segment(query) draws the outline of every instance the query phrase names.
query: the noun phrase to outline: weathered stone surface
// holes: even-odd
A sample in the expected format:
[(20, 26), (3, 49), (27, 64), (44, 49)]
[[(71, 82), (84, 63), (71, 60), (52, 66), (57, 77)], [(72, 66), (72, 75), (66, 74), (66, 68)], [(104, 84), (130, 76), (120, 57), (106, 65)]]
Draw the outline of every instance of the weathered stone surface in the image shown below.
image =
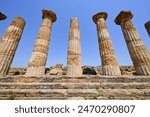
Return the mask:
[(141, 39), (141, 38), (132, 22), (131, 21), (131, 20), (133, 16), (133, 14), (129, 11), (121, 11), (118, 16), (117, 16), (115, 20), (116, 24), (121, 25), (122, 31), (125, 38), (126, 43), (132, 60), (133, 62), (134, 68), (135, 66), (136, 74), (139, 75), (150, 75), (150, 53), (149, 53)]
[(50, 67), (49, 71), (45, 74), (47, 75), (62, 75), (63, 73), (63, 67), (62, 69), (63, 64), (57, 64), (53, 67)]
[(84, 76), (76, 78), (74, 78), (67, 76), (51, 76), (47, 77), (49, 76), (41, 77), (35, 77), (19, 76), (8, 76), (6, 77), (0, 77), (0, 82), (6, 82), (11, 83), (9, 82), (28, 83), (45, 83), (43, 82), (49, 83), (47, 82), (53, 83), (51, 82), (60, 83), (80, 83), (85, 82), (100, 83), (98, 82), (103, 83), (126, 83), (124, 82), (129, 83), (135, 82), (133, 83), (144, 82), (150, 82), (150, 77), (148, 76)]
[(122, 76), (123, 75), (135, 75), (135, 70), (133, 66), (121, 66), (120, 68)]
[(72, 97), (68, 98), (68, 100), (85, 100), (85, 98), (83, 97)]
[(150, 37), (150, 22), (149, 20), (146, 24), (145, 22), (145, 27)]
[(81, 58), (81, 54), (80, 39), (80, 34), (79, 27), (79, 23), (77, 18), (72, 18), (74, 19), (71, 19), (70, 23), (69, 38), (68, 52), (67, 63), (67, 75), (76, 76), (81, 76), (82, 74)]
[(34, 47), (32, 54), (32, 55), (29, 61), (28, 66), (26, 73), (27, 76), (32, 76), (45, 75), (45, 67), (47, 59), (48, 54), (49, 44), (51, 32), (52, 26), (52, 22), (55, 22), (56, 20), (56, 14), (54, 12), (47, 10), (42, 10), (43, 16), (42, 15), (43, 20), (37, 37)]
[(133, 17), (133, 13), (132, 15), (131, 11), (121, 11), (117, 17), (114, 19), (116, 20), (114, 20), (117, 25), (121, 25), (122, 22), (125, 22), (131, 20)]
[(63, 64), (57, 64), (56, 63), (55, 68), (60, 68), (60, 70), (63, 66)]
[(8, 17), (6, 16), (2, 13), (0, 11), (0, 20), (4, 20)]
[(136, 99), (150, 99), (150, 76), (84, 76), (76, 78), (69, 77), (65, 76), (66, 77), (62, 76), (56, 77), (58, 76), (44, 77), (36, 77), (18, 76), (14, 76), (12, 77), (8, 76), (6, 77), (0, 78), (0, 99), (25, 99), (23, 100), (32, 99), (44, 99), (42, 100), (49, 99), (70, 99), (68, 100), (75, 99), (73, 100), (80, 99), (80, 100), (87, 99), (98, 99), (96, 100), (105, 99)]
[[(102, 69), (99, 65), (99, 67), (89, 66), (82, 66), (82, 70), (84, 75), (101, 75), (102, 73)], [(133, 66), (120, 66), (121, 74), (124, 75), (135, 75), (135, 70)], [(24, 75), (26, 71), (26, 68), (10, 68), (8, 75), (18, 75), (16, 74), (20, 75)], [(61, 75), (66, 75), (67, 69), (67, 67), (65, 66), (59, 69), (60, 72), (61, 70)], [(45, 69), (47, 77), (48, 75), (49, 77), (50, 73), (51, 70), (56, 68), (56, 66), (48, 68)]]
[(50, 75), (62, 75), (63, 73), (62, 69), (58, 68), (52, 68), (50, 71)]
[(23, 18), (19, 17), (15, 17), (13, 21), (11, 23), (6, 32), (2, 38), (1, 42), (0, 43), (0, 76), (4, 76), (7, 75), (8, 72), (11, 64), (12, 62), (17, 48), (22, 34), (25, 24), (25, 22)]
[[(101, 12), (92, 17), (97, 26), (99, 41), (100, 53), (102, 60), (102, 67), (81, 66), (81, 58), (80, 37), (79, 24), (77, 18), (71, 19), (69, 37), (68, 56), (67, 67), (62, 67), (62, 64), (56, 64), (56, 66), (48, 68), (45, 68), (47, 58), (52, 22), (56, 21), (56, 15), (51, 11), (43, 10), (43, 21), (39, 32), (27, 70), (27, 75), (24, 75), (27, 69), (18, 68), (9, 70), (9, 75), (5, 76), (9, 68), (19, 42), (23, 28), (24, 28), (25, 22), (22, 18), (16, 17), (6, 32), (0, 43), (3, 46), (0, 46), (0, 73), (3, 75), (0, 75), (0, 99), (66, 99), (73, 100), (81, 99), (79, 100), (88, 99), (150, 99), (150, 55), (142, 42), (140, 37), (131, 21), (133, 16), (131, 12), (126, 11), (122, 11), (117, 17), (115, 23), (121, 25), (125, 38), (131, 57), (133, 61), (134, 67), (124, 66), (119, 68), (107, 27), (105, 21), (107, 18), (107, 13)], [(140, 74), (142, 76), (135, 76), (135, 70), (136, 74)], [(84, 75), (82, 75), (82, 70), (83, 72)], [(121, 77), (120, 70), (122, 75)]]
[(105, 21), (107, 18), (107, 13), (103, 12), (101, 13), (99, 13), (93, 16), (93, 21), (96, 23), (97, 27), (98, 38), (99, 46), (100, 55), (102, 60), (102, 74), (105, 75), (110, 75), (108, 76), (115, 75), (121, 75), (121, 74), (118, 64), (116, 56), (114, 50), (110, 37)]
[(10, 68), (9, 71), (8, 75), (25, 75), (26, 71), (26, 68)]

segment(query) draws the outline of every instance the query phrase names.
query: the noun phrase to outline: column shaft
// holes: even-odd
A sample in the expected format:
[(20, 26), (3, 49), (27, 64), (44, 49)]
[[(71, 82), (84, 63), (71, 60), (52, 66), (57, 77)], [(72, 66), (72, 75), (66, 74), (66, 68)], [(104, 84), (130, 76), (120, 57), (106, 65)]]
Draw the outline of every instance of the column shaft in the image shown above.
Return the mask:
[[(0, 21), (3, 20), (5, 20), (7, 18), (4, 14), (0, 12)], [(0, 38), (0, 47), (1, 45), (2, 40)]]
[(107, 28), (105, 20), (107, 19), (107, 13), (102, 12), (104, 13), (99, 13), (93, 16), (93, 21), (96, 23), (97, 27), (98, 39), (99, 45), (99, 49), (101, 58), (102, 66), (102, 74), (105, 75), (113, 76), (116, 75), (121, 75), (121, 73), (120, 69), (118, 65), (117, 59), (115, 54), (114, 49), (110, 36), (109, 32)]
[(2, 38), (0, 47), (0, 76), (4, 76), (7, 75), (8, 72), (11, 64), (13, 60), (16, 50), (18, 46), (18, 44), (20, 40), (25, 24), (25, 21), (20, 17), (16, 17), (12, 22), (8, 28), (6, 32)]
[(150, 75), (150, 55), (144, 44), (141, 39), (141, 38), (132, 22), (131, 21), (131, 20), (133, 16), (131, 12), (122, 11), (117, 17), (115, 21), (116, 23), (121, 25), (122, 31), (125, 38), (126, 43), (132, 60), (133, 62), (134, 68), (135, 66), (136, 74), (139, 75)]
[(67, 75), (75, 76), (79, 76), (82, 75), (82, 71), (81, 58), (81, 54), (80, 39), (80, 33), (78, 20), (77, 18), (73, 18), (73, 20), (72, 18), (70, 24), (69, 39), (68, 51), (67, 66)]
[[(43, 12), (43, 20), (37, 37), (34, 47), (32, 54), (32, 55), (29, 61), (28, 66), (26, 73), (27, 76), (32, 76), (45, 75), (45, 67), (47, 59), (49, 46), (51, 30), (52, 28), (52, 21), (53, 23), (55, 19), (56, 21), (56, 15), (51, 11), (45, 10), (41, 11)], [(54, 15), (54, 20), (53, 18)]]

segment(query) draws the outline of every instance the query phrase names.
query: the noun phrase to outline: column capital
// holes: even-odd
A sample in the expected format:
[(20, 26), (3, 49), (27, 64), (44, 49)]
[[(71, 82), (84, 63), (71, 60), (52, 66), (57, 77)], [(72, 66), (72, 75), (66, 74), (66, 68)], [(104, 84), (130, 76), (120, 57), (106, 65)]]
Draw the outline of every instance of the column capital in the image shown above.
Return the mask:
[(150, 21), (149, 21), (145, 23), (145, 28), (150, 27)]
[(95, 14), (92, 18), (95, 23), (96, 25), (97, 23), (97, 22), (100, 18), (104, 18), (106, 20), (108, 16), (106, 12), (102, 12)]
[(132, 19), (133, 17), (133, 15), (131, 11), (121, 11), (115, 19), (114, 22), (118, 25), (120, 25), (122, 21), (127, 21)]
[(42, 11), (43, 17), (42, 15), (43, 20), (45, 18), (49, 18), (53, 21), (51, 22), (55, 22), (57, 18), (56, 14), (52, 11), (50, 10), (43, 9)]
[(0, 12), (0, 20), (5, 20), (7, 18), (4, 14)]

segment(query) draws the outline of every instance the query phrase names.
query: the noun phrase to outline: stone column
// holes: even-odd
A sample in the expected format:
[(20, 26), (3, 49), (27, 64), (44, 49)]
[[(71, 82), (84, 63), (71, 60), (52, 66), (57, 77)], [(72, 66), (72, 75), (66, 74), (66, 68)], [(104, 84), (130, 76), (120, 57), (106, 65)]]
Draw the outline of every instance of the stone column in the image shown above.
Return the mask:
[[(7, 18), (4, 14), (0, 12), (0, 21), (3, 20), (5, 20)], [(1, 45), (1, 38), (0, 40), (0, 47)]]
[(11, 64), (13, 60), (16, 50), (18, 46), (18, 44), (20, 40), (25, 24), (24, 18), (23, 20), (21, 17), (16, 17), (12, 22), (8, 28), (6, 32), (2, 38), (1, 42), (0, 51), (0, 76), (4, 76), (7, 75), (8, 72)]
[(150, 37), (150, 22), (149, 20), (146, 24), (145, 22), (145, 27)]
[(77, 18), (73, 18), (72, 20), (71, 18), (70, 24), (69, 39), (68, 51), (67, 66), (67, 75), (74, 76), (81, 76), (82, 74), (81, 56), (80, 38), (80, 36), (79, 23)]
[(42, 23), (36, 40), (32, 54), (32, 55), (29, 61), (28, 66), (26, 73), (27, 76), (32, 76), (45, 75), (45, 67), (47, 59), (49, 46), (51, 30), (52, 28), (52, 23), (56, 21), (56, 15), (53, 11), (47, 10), (42, 10), (42, 15), (43, 13), (42, 20), (43, 18)]
[(99, 13), (93, 16), (93, 20), (97, 26), (98, 40), (99, 44), (99, 48), (102, 64), (102, 74), (104, 75), (113, 76), (117, 75), (121, 75), (121, 73), (120, 69), (118, 65), (117, 59), (115, 54), (112, 42), (110, 36), (109, 32), (107, 28), (106, 24), (105, 20), (106, 21), (108, 15), (106, 14), (108, 13), (102, 12), (100, 13)]
[(132, 17), (133, 19), (133, 14), (129, 11), (121, 11), (117, 17), (116, 16), (115, 22), (117, 25), (121, 25), (122, 31), (124, 35), (125, 39), (130, 55), (133, 62), (134, 68), (135, 66), (136, 74), (139, 75), (150, 75), (150, 53), (149, 53), (141, 39), (141, 38), (132, 22), (131, 21)]
[(5, 20), (7, 18), (4, 14), (0, 12), (0, 20)]

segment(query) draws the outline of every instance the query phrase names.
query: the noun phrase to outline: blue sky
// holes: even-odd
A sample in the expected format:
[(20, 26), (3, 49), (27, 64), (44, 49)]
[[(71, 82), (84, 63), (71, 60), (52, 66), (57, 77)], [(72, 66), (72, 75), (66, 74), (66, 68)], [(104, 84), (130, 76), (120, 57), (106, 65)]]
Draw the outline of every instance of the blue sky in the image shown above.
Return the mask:
[(146, 47), (150, 52), (150, 40), (144, 26), (145, 22), (150, 21), (149, 4), (150, 4), (149, 0), (90, 0), (36, 0), (38, 1), (32, 0), (0, 0), (0, 11), (6, 14), (8, 18), (5, 20), (0, 22), (0, 37), (2, 37), (11, 22), (15, 16), (20, 16), (24, 18), (26, 22), (26, 25), (20, 42), (12, 64), (13, 67), (26, 67), (31, 56), (34, 44), (42, 21), (42, 17), (41, 10), (44, 9), (48, 9), (52, 10), (56, 13), (57, 17), (57, 21), (53, 24), (51, 36), (50, 43), (49, 53), (47, 61), (47, 67), (53, 66), (57, 63), (61, 63), (66, 66), (67, 60), (68, 36), (70, 22), (70, 18), (76, 17), (79, 19), (81, 36), (82, 61), (82, 65), (88, 65), (97, 66), (101, 65), (101, 61), (99, 53), (98, 41), (97, 36), (96, 26), (92, 20), (92, 16), (99, 12), (104, 11), (108, 13), (108, 18), (106, 22), (109, 30), (117, 58), (120, 65), (132, 65), (132, 62), (120, 27), (113, 22), (115, 18), (121, 10), (131, 10), (134, 15), (133, 20), (132, 20), (138, 31)]

